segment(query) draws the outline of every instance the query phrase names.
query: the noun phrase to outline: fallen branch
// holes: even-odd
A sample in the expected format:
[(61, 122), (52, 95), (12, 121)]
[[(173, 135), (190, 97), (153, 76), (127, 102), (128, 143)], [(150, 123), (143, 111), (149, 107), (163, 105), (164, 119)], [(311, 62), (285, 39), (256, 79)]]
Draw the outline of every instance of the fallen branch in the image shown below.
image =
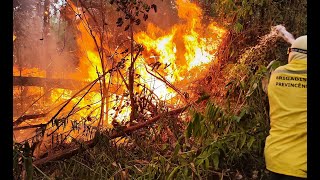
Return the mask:
[(35, 128), (40, 128), (38, 127), (43, 128), (47, 125), (45, 124), (37, 124), (35, 125), (24, 126), (18, 127), (14, 127), (13, 129), (14, 131), (26, 129)]
[(17, 126), (26, 120), (33, 119), (42, 118), (40, 117), (44, 117), (48, 114), (46, 113), (42, 113), (44, 114), (38, 114), (28, 115), (24, 115), (20, 117), (15, 121), (13, 122), (13, 126)]
[(82, 146), (78, 145), (74, 147), (69, 148), (47, 157), (37, 160), (33, 162), (33, 165), (37, 166), (46, 164), (47, 163), (53, 161), (55, 161), (68, 158), (71, 157), (76, 154), (85, 150), (84, 148), (80, 148), (84, 146), (90, 148), (94, 147), (97, 143), (97, 142), (93, 140), (90, 140), (83, 143), (85, 144)]
[[(195, 102), (184, 107), (173, 110), (159, 115), (149, 120), (139, 124), (132, 126), (126, 128), (121, 131), (117, 131), (112, 133), (109, 137), (111, 139), (127, 135), (137, 130), (148, 126), (154, 123), (160, 119), (167, 116), (180, 114), (190, 107), (193, 104), (201, 103), (200, 102), (209, 98), (209, 96), (204, 96)], [(80, 152), (85, 151), (85, 147), (91, 148), (95, 146), (97, 143), (94, 139), (89, 141), (84, 142), (84, 145), (78, 145), (74, 147), (69, 148), (44, 158), (34, 161), (33, 164), (37, 166), (39, 165), (43, 165), (49, 162), (55, 161), (68, 158)]]
[(131, 126), (126, 128), (122, 131), (115, 132), (108, 136), (112, 139), (123, 136), (127, 135), (135, 131), (144, 127), (146, 127), (152, 124), (162, 118), (167, 116), (179, 114), (185, 111), (190, 105), (186, 106), (185, 107), (170, 111), (166, 113), (161, 114), (149, 120), (142, 123), (136, 124), (138, 125)]
[(53, 88), (71, 89), (72, 90), (76, 89), (83, 86), (87, 84), (87, 82), (85, 82), (69, 79), (54, 79), (50, 78), (34, 77), (17, 76), (13, 76), (13, 86), (30, 86), (45, 87), (48, 83)]

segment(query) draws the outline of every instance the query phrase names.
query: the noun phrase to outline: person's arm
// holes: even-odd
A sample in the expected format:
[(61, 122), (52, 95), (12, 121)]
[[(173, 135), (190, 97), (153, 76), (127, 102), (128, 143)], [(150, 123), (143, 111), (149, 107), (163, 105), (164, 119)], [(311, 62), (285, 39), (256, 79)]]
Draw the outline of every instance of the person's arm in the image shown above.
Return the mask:
[[(277, 34), (281, 37), (287, 42), (291, 44), (295, 41), (295, 39), (293, 35), (287, 31), (285, 27), (282, 25), (278, 25), (273, 27), (271, 27), (275, 29)], [(269, 79), (271, 75), (272, 71), (271, 66), (273, 64), (273, 60), (272, 63), (271, 61), (267, 67), (268, 71), (269, 71), (266, 76), (263, 77), (261, 81), (262, 85), (262, 89), (267, 95), (268, 93), (268, 89)]]

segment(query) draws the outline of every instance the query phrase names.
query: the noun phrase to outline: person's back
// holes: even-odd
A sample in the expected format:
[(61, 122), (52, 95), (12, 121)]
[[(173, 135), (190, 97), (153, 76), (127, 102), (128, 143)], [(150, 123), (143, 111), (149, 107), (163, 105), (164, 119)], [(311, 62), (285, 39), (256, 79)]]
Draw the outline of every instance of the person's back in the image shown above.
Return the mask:
[(271, 75), (268, 87), (268, 94), (270, 109), (270, 133), (266, 140), (265, 151), (265, 157), (267, 169), (275, 173), (296, 177), (307, 178), (307, 57), (306, 53), (307, 47), (307, 36), (302, 36), (295, 41), (292, 45), (293, 52), (289, 53), (289, 63), (286, 65), (278, 67)]

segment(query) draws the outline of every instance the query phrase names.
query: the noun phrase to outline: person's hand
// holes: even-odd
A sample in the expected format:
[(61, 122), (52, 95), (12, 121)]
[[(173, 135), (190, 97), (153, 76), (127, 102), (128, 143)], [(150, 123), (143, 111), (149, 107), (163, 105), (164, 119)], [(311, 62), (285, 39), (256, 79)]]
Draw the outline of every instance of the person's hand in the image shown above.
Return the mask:
[(278, 25), (274, 27), (277, 32), (279, 33), (284, 30), (286, 30), (284, 26), (282, 25)]
[(291, 44), (295, 41), (295, 39), (293, 35), (287, 31), (285, 27), (282, 25), (278, 25), (274, 27), (275, 30), (278, 35), (279, 36), (281, 37), (286, 41)]

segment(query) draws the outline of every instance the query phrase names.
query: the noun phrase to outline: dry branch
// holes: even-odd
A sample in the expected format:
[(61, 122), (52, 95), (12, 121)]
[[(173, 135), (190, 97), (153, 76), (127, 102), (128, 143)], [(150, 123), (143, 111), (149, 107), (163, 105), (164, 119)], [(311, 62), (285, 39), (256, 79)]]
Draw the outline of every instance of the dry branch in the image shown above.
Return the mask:
[(42, 118), (40, 117), (44, 117), (48, 114), (45, 113), (43, 114), (38, 114), (28, 115), (24, 115), (20, 117), (15, 121), (13, 122), (13, 126), (17, 126), (26, 120), (33, 119)]
[(70, 89), (72, 90), (77, 89), (80, 87), (82, 87), (87, 84), (87, 82), (77, 81), (78, 80), (64, 79), (55, 79), (49, 78), (33, 77), (15, 76), (13, 76), (13, 86), (32, 86), (45, 87), (48, 85), (50, 85), (50, 87), (55, 88)]
[(168, 86), (174, 90), (182, 97), (185, 102), (189, 103), (188, 101), (178, 88), (177, 88), (167, 80), (166, 79), (166, 78), (161, 75), (161, 74), (157, 72), (157, 74), (161, 77), (159, 77), (148, 70), (147, 66), (145, 64), (145, 68), (148, 73), (159, 80), (163, 82)]
[(149, 120), (142, 123), (136, 124), (138, 125), (131, 126), (126, 128), (122, 131), (115, 132), (108, 136), (112, 139), (123, 136), (127, 135), (135, 131), (144, 127), (146, 127), (152, 124), (162, 118), (167, 116), (179, 114), (186, 110), (190, 105), (188, 105), (188, 106), (170, 111), (166, 113), (161, 114)]
[[(97, 141), (92, 140), (84, 142), (84, 145), (78, 145), (74, 147), (69, 148), (57, 153), (41, 159), (34, 161), (34, 165), (36, 166), (43, 165), (49, 162), (55, 161), (68, 158), (80, 152), (86, 150), (82, 147), (86, 147), (90, 148), (94, 147), (97, 143)], [(127, 135), (135, 131), (148, 126), (154, 123), (160, 119), (167, 116), (179, 114), (183, 112), (192, 105), (192, 104), (187, 105), (187, 106), (170, 111), (159, 115), (149, 120), (139, 124), (125, 128), (123, 131), (118, 131), (114, 132), (110, 135), (107, 136), (111, 139)], [(194, 103), (193, 104), (200, 103), (200, 102), (209, 98), (209, 95), (198, 100)]]
[(47, 125), (45, 124), (38, 124), (34, 125), (31, 125), (18, 127), (14, 127), (13, 129), (14, 131), (26, 129), (37, 128), (41, 127), (39, 128), (43, 128)]
[[(66, 149), (50, 156), (37, 160), (33, 162), (33, 165), (37, 166), (45, 164), (51, 161), (54, 161), (63, 159), (71, 157), (76, 154), (84, 150), (80, 145), (77, 145), (77, 146)], [(93, 140), (91, 140), (86, 142), (85, 141), (84, 146), (91, 148), (95, 146), (97, 142)]]

